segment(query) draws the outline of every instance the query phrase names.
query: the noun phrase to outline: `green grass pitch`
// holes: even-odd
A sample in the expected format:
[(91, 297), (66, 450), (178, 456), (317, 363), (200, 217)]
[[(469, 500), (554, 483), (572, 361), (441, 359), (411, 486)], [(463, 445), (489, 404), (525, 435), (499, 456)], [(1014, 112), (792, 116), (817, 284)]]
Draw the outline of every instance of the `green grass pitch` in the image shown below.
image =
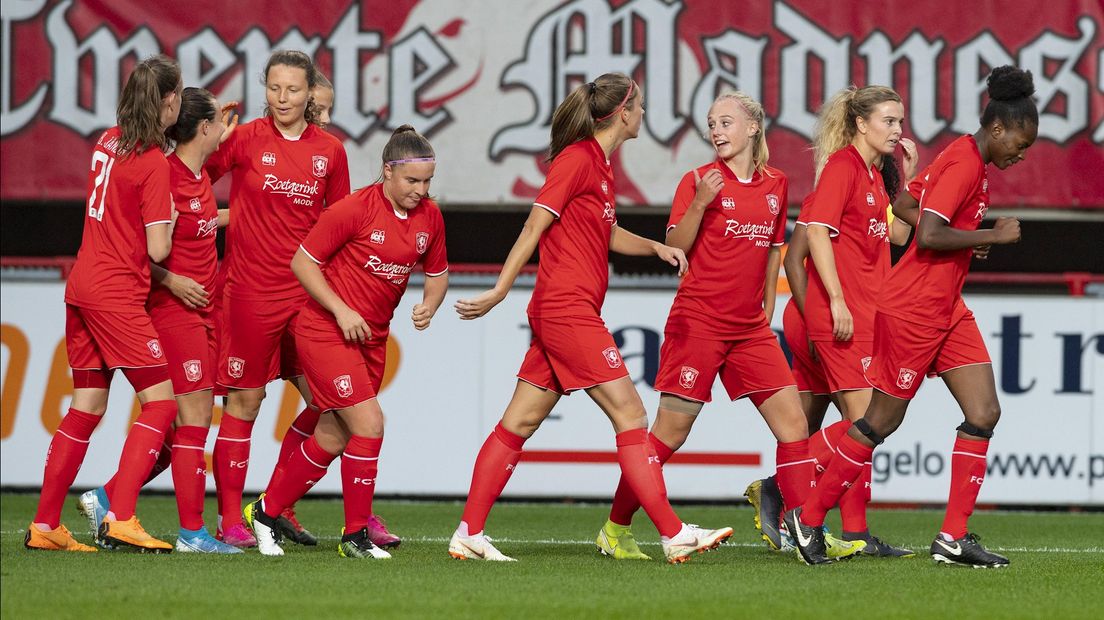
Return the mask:
[[(520, 560), (517, 564), (452, 561), (447, 554), (447, 540), (462, 513), (460, 503), (379, 501), (375, 508), (405, 540), (390, 561), (341, 559), (335, 550), (343, 516), (339, 500), (303, 500), (298, 507), (301, 520), (323, 539), (317, 549), (285, 544), (284, 558), (264, 558), (254, 551), (239, 556), (217, 557), (177, 554), (153, 556), (121, 552), (74, 554), (26, 551), (21, 542), (38, 496), (8, 493), (0, 496), (2, 519), (0, 609), (3, 618), (314, 618), (365, 617), (708, 618), (1099, 618), (1104, 617), (1104, 513), (978, 512), (970, 523), (987, 545), (1011, 557), (1010, 569), (982, 570), (934, 565), (926, 552), (942, 518), (939, 511), (874, 510), (870, 519), (876, 533), (895, 543), (911, 545), (919, 555), (905, 560), (862, 559), (824, 567), (806, 567), (793, 555), (770, 554), (757, 539), (750, 508), (743, 506), (682, 506), (682, 518), (712, 527), (731, 524), (737, 532), (728, 545), (676, 567), (659, 561), (623, 563), (599, 556), (592, 542), (608, 511), (598, 504), (499, 504), (487, 527), (500, 549)], [(138, 511), (150, 533), (175, 541), (176, 511), (170, 497), (143, 497)], [(634, 527), (645, 552), (661, 558), (657, 533), (643, 514)], [(69, 499), (64, 519), (80, 540), (89, 541), (85, 525)], [(213, 500), (208, 502), (206, 515), (214, 514)]]

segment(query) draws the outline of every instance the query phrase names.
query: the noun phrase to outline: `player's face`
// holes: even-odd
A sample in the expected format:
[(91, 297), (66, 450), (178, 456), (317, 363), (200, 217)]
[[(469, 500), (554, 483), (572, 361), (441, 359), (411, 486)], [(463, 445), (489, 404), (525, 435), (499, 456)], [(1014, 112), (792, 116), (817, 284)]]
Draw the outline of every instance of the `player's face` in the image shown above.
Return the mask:
[(989, 149), (990, 161), (1002, 170), (1006, 169), (1025, 159), (1026, 151), (1036, 140), (1038, 131), (1037, 125), (1027, 125), (1010, 129), (998, 124), (994, 125), (990, 132), (992, 137)]
[(628, 115), (626, 123), (626, 133), (627, 139), (632, 139), (638, 137), (644, 113), (644, 100), (639, 88), (634, 86), (635, 92), (631, 101), (632, 105), (631, 110), (627, 106), (624, 112)]
[(428, 195), (431, 181), (435, 171), (435, 162), (418, 162), (384, 166), (384, 181), (386, 192), (396, 206), (404, 211), (417, 207), (420, 201)]
[(207, 157), (218, 149), (219, 142), (226, 127), (222, 120), (221, 107), (220, 103), (216, 100), (212, 100), (212, 105), (215, 111), (214, 119), (201, 121), (197, 133), (197, 138), (203, 140), (202, 144), (204, 157)]
[(869, 117), (856, 119), (859, 131), (867, 145), (880, 154), (891, 154), (895, 150), (902, 134), (902, 125), (904, 118), (904, 111), (902, 103), (894, 101), (886, 101), (877, 105)]
[(708, 132), (707, 136), (721, 159), (728, 160), (750, 148), (752, 139), (758, 130), (758, 124), (748, 118), (741, 105), (736, 99), (726, 98), (715, 103), (710, 109), (707, 119)]
[(309, 91), (306, 71), (301, 68), (278, 64), (273, 66), (269, 70), (266, 81), (266, 101), (276, 122), (283, 127), (292, 127), (303, 121), (309, 96)]
[(318, 112), (317, 124), (322, 128), (326, 128), (330, 123), (330, 110), (332, 109), (334, 98), (334, 91), (329, 88), (321, 86), (317, 86), (311, 90), (311, 94)]

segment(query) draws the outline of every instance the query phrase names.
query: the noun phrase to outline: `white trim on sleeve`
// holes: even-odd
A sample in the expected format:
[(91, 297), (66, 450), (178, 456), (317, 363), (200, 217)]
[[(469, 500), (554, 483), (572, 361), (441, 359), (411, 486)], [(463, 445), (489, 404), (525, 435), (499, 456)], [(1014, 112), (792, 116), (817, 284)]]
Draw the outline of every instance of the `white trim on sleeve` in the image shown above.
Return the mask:
[(309, 252), (301, 243), (299, 249), (311, 260), (317, 264), (322, 265), (324, 263), (313, 256)]
[(450, 271), (449, 270), (447, 266), (445, 269), (439, 272), (434, 273), (430, 273), (426, 272), (424, 275), (428, 277), (438, 277), (446, 274)]
[(548, 206), (540, 203), (533, 203), (535, 207), (539, 207), (544, 209), (553, 214), (557, 219), (561, 217), (560, 213), (559, 213)]
[(666, 227), (666, 233), (670, 233), (669, 232), (677, 227), (677, 224), (673, 224)]
[(171, 220), (160, 220), (158, 221), (150, 222), (143, 225), (147, 228), (155, 225), (166, 224), (172, 224)]
[(931, 212), (944, 220), (949, 224), (951, 220), (941, 213), (933, 209), (929, 208), (924, 208), (923, 211)]
[(826, 223), (812, 221), (805, 223), (807, 230), (809, 225), (817, 225), (825, 227), (829, 229), (830, 233), (830, 237), (834, 237), (839, 236), (840, 232), (837, 228)]

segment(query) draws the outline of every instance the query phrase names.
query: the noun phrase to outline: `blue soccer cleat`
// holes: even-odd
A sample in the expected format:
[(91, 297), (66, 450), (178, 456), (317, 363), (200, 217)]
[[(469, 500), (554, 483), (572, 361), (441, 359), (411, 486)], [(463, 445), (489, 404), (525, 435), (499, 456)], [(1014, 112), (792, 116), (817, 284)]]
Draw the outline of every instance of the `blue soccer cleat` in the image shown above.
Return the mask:
[(241, 554), (242, 550), (234, 546), (215, 539), (203, 528), (196, 530), (189, 530), (181, 528), (175, 547), (176, 551), (186, 553), (229, 554)]
[(105, 548), (112, 548), (99, 537), (99, 528), (110, 509), (110, 503), (103, 486), (82, 493), (78, 498), (77, 503), (78, 511), (87, 519), (92, 537), (97, 546)]

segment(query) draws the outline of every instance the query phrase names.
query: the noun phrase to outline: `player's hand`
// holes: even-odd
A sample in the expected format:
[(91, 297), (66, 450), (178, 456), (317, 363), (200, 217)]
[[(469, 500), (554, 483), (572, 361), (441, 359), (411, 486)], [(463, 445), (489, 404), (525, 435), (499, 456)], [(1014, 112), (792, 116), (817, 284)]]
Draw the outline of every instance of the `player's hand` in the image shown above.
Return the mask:
[(197, 309), (205, 307), (209, 304), (209, 299), (208, 294), (204, 287), (194, 280), (188, 277), (175, 274), (169, 273), (164, 283), (171, 293), (178, 298), (190, 309)]
[(989, 254), (991, 249), (991, 245), (981, 245), (973, 248), (973, 257), (979, 260), (987, 260)]
[(1011, 244), (1019, 242), (1021, 238), (1020, 222), (1015, 218), (1007, 217), (998, 217), (994, 226), (993, 230), (997, 237), (994, 241), (995, 244)]
[(363, 343), (371, 338), (371, 332), (369, 327), (362, 317), (358, 313), (347, 306), (344, 307), (335, 312), (335, 318), (343, 334), (346, 341)]
[(238, 124), (239, 116), (234, 111), (240, 103), (232, 101), (223, 105), (221, 109), (222, 121), (225, 127), (219, 141), (220, 145), (228, 139)]
[(833, 335), (836, 340), (843, 341), (851, 340), (854, 331), (853, 318), (844, 300), (841, 298), (830, 300), (830, 309), (833, 320)]
[(171, 210), (170, 219), (169, 230), (168, 228), (170, 240), (173, 233), (179, 216), (179, 212), (174, 205)]
[(704, 176), (700, 176), (696, 168), (693, 172), (695, 181), (696, 191), (694, 199), (694, 203), (703, 208), (711, 203), (715, 198), (724, 185), (723, 177), (720, 171), (715, 168), (711, 168)]
[(457, 312), (463, 320), (470, 320), (478, 318), (484, 315), (504, 299), (506, 295), (499, 293), (496, 289), (491, 289), (469, 299), (464, 299), (458, 300), (454, 307)]
[(657, 244), (656, 250), (656, 255), (662, 260), (678, 268), (678, 276), (681, 277), (685, 274), (688, 268), (688, 263), (685, 254), (681, 249), (661, 244)]
[(911, 139), (905, 138), (901, 138), (899, 142), (902, 149), (902, 164), (906, 182), (911, 180), (917, 175), (919, 161), (918, 154), (915, 143)]
[(434, 313), (430, 311), (429, 307), (424, 304), (416, 304), (413, 309), (411, 318), (414, 326), (419, 331), (424, 330), (429, 326)]

